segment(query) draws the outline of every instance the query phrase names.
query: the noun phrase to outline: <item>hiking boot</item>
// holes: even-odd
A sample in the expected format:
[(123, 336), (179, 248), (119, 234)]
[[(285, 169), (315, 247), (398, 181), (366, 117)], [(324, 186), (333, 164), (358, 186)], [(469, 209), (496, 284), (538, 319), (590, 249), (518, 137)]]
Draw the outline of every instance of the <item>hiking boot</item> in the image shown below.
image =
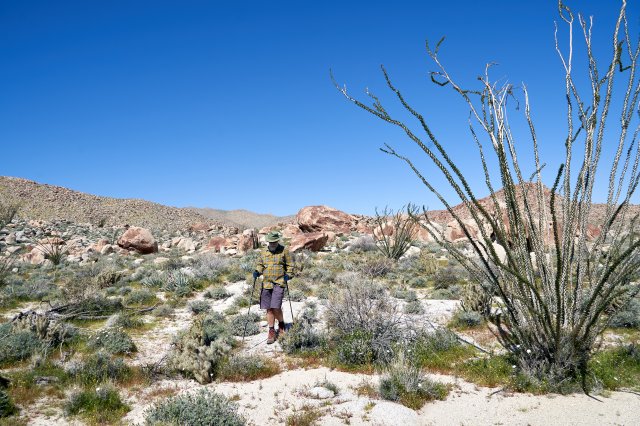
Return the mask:
[(276, 335), (275, 330), (274, 328), (270, 328), (268, 333), (267, 344), (272, 344), (274, 343), (276, 339)]
[(278, 332), (278, 338), (284, 337), (287, 331), (286, 325), (287, 324), (283, 322), (278, 324), (279, 327)]

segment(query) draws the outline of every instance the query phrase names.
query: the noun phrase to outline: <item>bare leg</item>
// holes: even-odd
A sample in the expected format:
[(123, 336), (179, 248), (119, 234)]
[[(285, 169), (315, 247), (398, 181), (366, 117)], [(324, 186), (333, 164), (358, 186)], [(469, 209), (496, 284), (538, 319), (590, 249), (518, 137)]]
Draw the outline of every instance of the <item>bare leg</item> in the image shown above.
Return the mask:
[[(283, 313), (282, 309), (272, 309), (273, 313), (273, 317), (278, 320), (279, 326), (281, 328), (285, 327), (284, 326), (284, 322)], [(273, 325), (273, 321), (272, 319), (272, 323)]]
[(267, 318), (268, 326), (269, 328), (273, 328), (274, 326), (275, 315), (274, 314), (275, 309), (267, 309)]

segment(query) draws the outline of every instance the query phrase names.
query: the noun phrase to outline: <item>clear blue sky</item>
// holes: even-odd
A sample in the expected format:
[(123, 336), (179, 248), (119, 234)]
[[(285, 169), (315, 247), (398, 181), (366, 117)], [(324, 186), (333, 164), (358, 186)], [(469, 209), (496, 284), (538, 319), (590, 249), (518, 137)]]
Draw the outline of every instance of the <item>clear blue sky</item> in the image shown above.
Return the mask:
[[(105, 196), (145, 199), (169, 205), (249, 210), (280, 215), (292, 214), (305, 205), (326, 204), (351, 213), (371, 214), (377, 206), (397, 208), (410, 201), (436, 209), (442, 207), (402, 162), (377, 150), (386, 142), (417, 160), (427, 175), (435, 174), (401, 132), (348, 103), (332, 85), (328, 74), (331, 67), (339, 83), (346, 83), (351, 93), (363, 97), (367, 87), (392, 106), (395, 100), (384, 84), (378, 65), (384, 64), (396, 83), (423, 114), (474, 181), (480, 171), (466, 127), (467, 109), (451, 91), (433, 86), (427, 76), (434, 67), (425, 55), (424, 41), (447, 37), (441, 56), (455, 77), (470, 86), (488, 62), (498, 62), (492, 76), (528, 85), (544, 157), (555, 169), (564, 136), (563, 72), (553, 42), (554, 20), (558, 20), (556, 1), (360, 2), (226, 1), (0, 1), (0, 141), (2, 148), (1, 175), (16, 176)], [(610, 35), (618, 9), (618, 1), (572, 2), (575, 8), (595, 16), (594, 43), (598, 52), (608, 52)], [(640, 9), (636, 1), (627, 10), (636, 31)]]

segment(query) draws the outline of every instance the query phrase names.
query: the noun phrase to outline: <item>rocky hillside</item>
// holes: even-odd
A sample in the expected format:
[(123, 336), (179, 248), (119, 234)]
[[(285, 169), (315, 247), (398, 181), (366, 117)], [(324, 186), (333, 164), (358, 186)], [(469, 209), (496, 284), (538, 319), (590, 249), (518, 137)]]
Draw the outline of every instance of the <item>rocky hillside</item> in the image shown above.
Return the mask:
[(18, 216), (26, 219), (49, 220), (66, 220), (78, 223), (90, 223), (102, 226), (116, 226), (126, 224), (148, 228), (155, 230), (167, 230), (186, 229), (198, 223), (205, 223), (211, 226), (221, 226), (221, 223), (188, 209), (171, 207), (139, 199), (121, 199), (99, 196), (83, 193), (54, 185), (42, 184), (26, 179), (1, 176), (0, 181), (0, 203), (11, 204), (17, 204), (19, 208)]
[(201, 208), (189, 207), (187, 209), (195, 212), (205, 217), (224, 224), (237, 227), (240, 229), (249, 228), (261, 228), (275, 225), (279, 223), (290, 223), (294, 221), (295, 215), (285, 216), (281, 217), (269, 214), (261, 214), (242, 209), (230, 210), (224, 210), (208, 208)]

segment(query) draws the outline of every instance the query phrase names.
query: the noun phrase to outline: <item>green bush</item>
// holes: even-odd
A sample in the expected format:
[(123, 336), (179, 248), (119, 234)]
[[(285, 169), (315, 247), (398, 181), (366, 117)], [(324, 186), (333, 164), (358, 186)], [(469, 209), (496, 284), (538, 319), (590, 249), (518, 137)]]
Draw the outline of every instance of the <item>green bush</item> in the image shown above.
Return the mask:
[(203, 300), (197, 300), (189, 303), (189, 308), (193, 314), (197, 315), (199, 314), (208, 312), (211, 308), (208, 302)]
[(142, 289), (132, 290), (124, 299), (124, 303), (128, 305), (147, 305), (152, 303), (156, 301), (156, 297), (154, 293), (149, 290), (145, 288), (146, 289)]
[(110, 354), (128, 354), (138, 351), (133, 341), (129, 335), (121, 329), (114, 327), (99, 330), (92, 338), (89, 343), (89, 347), (95, 350), (103, 350)]
[(448, 288), (442, 288), (434, 290), (430, 295), (429, 299), (440, 300), (456, 300), (460, 298), (460, 286), (456, 285), (453, 285)]
[(382, 398), (388, 400), (398, 402), (412, 409), (419, 409), (423, 406), (425, 402), (436, 399), (444, 400), (449, 392), (445, 385), (435, 382), (423, 376), (419, 368), (406, 359), (400, 354), (397, 360), (393, 362), (387, 370), (386, 374), (380, 379), (379, 392)]
[(281, 372), (277, 363), (271, 359), (256, 355), (234, 355), (221, 365), (218, 378), (225, 381), (250, 381), (270, 377)]
[(90, 418), (95, 422), (100, 424), (113, 423), (121, 418), (130, 409), (127, 405), (123, 403), (117, 390), (109, 386), (103, 386), (95, 389), (82, 390), (72, 393), (67, 400), (64, 406), (64, 411), (67, 416), (72, 416), (79, 415)]
[(129, 315), (121, 315), (115, 314), (117, 315), (113, 323), (113, 327), (119, 328), (132, 329), (139, 328), (144, 325), (144, 321), (140, 317)]
[(113, 359), (107, 353), (101, 352), (88, 356), (79, 367), (70, 370), (69, 374), (79, 382), (85, 385), (95, 385), (107, 381), (121, 381), (127, 378), (131, 372), (130, 368), (126, 365), (122, 359), (118, 358)]
[(313, 326), (317, 319), (317, 312), (315, 304), (309, 303), (301, 313), (297, 321), (291, 329), (280, 342), (283, 351), (288, 354), (303, 354), (316, 352), (324, 347), (326, 343), (325, 336), (314, 330)]
[(372, 335), (362, 330), (357, 330), (339, 339), (335, 352), (338, 362), (345, 365), (364, 365), (372, 363), (375, 359), (375, 355), (371, 345)]
[(169, 317), (173, 316), (174, 312), (174, 310), (170, 305), (164, 304), (153, 309), (152, 314), (157, 317)]
[(215, 300), (222, 300), (227, 298), (231, 296), (231, 294), (223, 287), (215, 287), (211, 289), (204, 293), (204, 298), (209, 298)]
[(446, 289), (453, 285), (459, 283), (463, 279), (461, 269), (452, 266), (448, 266), (443, 268), (438, 269), (434, 275), (434, 285), (435, 289)]
[(18, 331), (14, 330), (10, 323), (0, 324), (0, 365), (12, 362), (19, 361), (29, 358), (33, 354), (44, 347), (37, 335), (29, 330), (22, 330)]
[(186, 426), (202, 426), (209, 425), (232, 426), (241, 426), (246, 424), (246, 420), (237, 412), (237, 405), (231, 402), (222, 395), (203, 389), (196, 393), (181, 395), (169, 398), (155, 405), (145, 412), (145, 424), (149, 426), (161, 424), (165, 425)]
[(426, 311), (425, 310), (422, 304), (419, 300), (414, 300), (405, 304), (404, 311), (407, 314), (422, 314)]
[(294, 289), (296, 290), (291, 290), (289, 293), (290, 300), (294, 302), (299, 302), (304, 300), (305, 296), (304, 292), (299, 289)]
[(427, 278), (420, 276), (416, 277), (414, 277), (409, 280), (408, 285), (413, 288), (424, 288), (428, 286), (429, 282)]
[(0, 388), (0, 418), (8, 417), (14, 414), (18, 411), (16, 406), (14, 405), (6, 391)]
[(235, 336), (243, 336), (243, 333), (245, 333), (245, 323), (246, 325), (246, 336), (249, 336), (259, 334), (260, 330), (259, 324), (256, 321), (260, 321), (260, 317), (257, 313), (253, 313), (247, 314), (243, 314), (237, 315), (231, 318), (229, 322), (227, 330), (229, 331), (229, 333)]
[(615, 313), (612, 317), (609, 324), (612, 327), (637, 328), (640, 328), (640, 298), (636, 298), (631, 300), (629, 304), (622, 309)]
[(482, 317), (479, 312), (471, 311), (457, 311), (453, 317), (451, 322), (453, 326), (462, 327), (476, 327), (482, 324)]

